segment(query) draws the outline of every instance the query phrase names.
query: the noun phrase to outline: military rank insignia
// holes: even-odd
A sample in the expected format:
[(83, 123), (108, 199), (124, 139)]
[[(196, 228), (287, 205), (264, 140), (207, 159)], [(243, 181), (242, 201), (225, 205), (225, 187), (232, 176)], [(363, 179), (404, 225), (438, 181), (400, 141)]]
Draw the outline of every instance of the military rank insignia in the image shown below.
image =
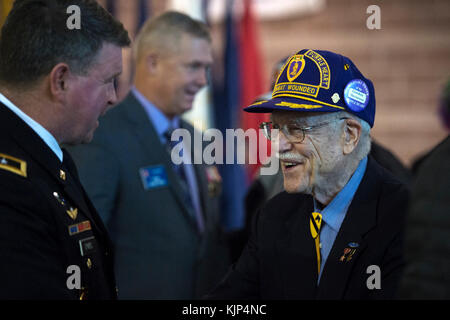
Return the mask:
[(6, 170), (21, 176), (26, 177), (27, 177), (27, 165), (26, 161), (17, 158), (1, 153), (0, 154), (0, 169)]
[(61, 180), (65, 181), (66, 179), (66, 175), (65, 171), (64, 171), (60, 169), (60, 174), (59, 172), (60, 178)]
[(76, 218), (78, 214), (78, 209), (76, 208), (70, 207), (68, 211), (67, 209), (66, 212), (73, 220), (76, 220)]

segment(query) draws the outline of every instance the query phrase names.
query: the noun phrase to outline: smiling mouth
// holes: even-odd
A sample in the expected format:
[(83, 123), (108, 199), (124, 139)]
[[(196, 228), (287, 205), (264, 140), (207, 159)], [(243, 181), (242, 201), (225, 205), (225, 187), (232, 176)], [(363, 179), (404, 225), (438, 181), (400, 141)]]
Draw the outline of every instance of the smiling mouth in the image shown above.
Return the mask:
[(303, 164), (303, 162), (291, 162), (283, 161), (282, 164), (283, 162), (283, 167), (287, 170), (293, 169), (294, 168), (298, 166)]
[(192, 96), (193, 97), (197, 94), (198, 90), (188, 89), (186, 91), (185, 89), (185, 94), (189, 96)]

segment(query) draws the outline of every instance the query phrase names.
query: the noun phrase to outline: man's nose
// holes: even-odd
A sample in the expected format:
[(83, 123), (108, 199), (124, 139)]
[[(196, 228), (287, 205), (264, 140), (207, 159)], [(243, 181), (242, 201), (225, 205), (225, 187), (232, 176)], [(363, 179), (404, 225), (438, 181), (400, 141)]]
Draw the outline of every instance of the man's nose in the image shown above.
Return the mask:
[(109, 91), (108, 100), (108, 104), (112, 106), (113, 105), (115, 105), (118, 101), (118, 94), (117, 89), (118, 91), (117, 85), (114, 85)]
[(203, 87), (207, 85), (208, 81), (208, 71), (206, 68), (202, 68), (198, 73), (196, 78), (196, 82), (199, 87)]
[(280, 153), (282, 153), (293, 150), (292, 149), (292, 143), (286, 137), (282, 130), (277, 130), (277, 133), (275, 134), (275, 138), (273, 142), (274, 144), (275, 150)]

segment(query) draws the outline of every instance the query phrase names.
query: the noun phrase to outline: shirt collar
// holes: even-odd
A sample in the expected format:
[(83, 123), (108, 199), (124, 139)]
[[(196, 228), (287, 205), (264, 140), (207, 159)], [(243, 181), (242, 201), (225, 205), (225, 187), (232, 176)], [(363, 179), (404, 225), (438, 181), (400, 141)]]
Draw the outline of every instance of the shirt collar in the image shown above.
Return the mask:
[[(338, 232), (343, 221), (345, 217), (347, 210), (350, 205), (353, 198), (358, 188), (366, 170), (367, 164), (367, 156), (361, 160), (357, 168), (348, 182), (344, 187), (334, 198), (322, 211), (322, 217), (324, 222), (337, 232)], [(314, 198), (314, 206), (316, 211), (316, 203)]]
[(63, 160), (63, 153), (57, 141), (52, 134), (41, 125), (30, 117), (19, 108), (13, 104), (10, 100), (0, 93), (0, 102), (4, 104), (7, 107), (26, 123), (30, 127), (35, 131), (38, 136), (42, 139), (55, 154), (62, 163)]
[(179, 128), (180, 124), (180, 118), (177, 116), (170, 120), (164, 115), (160, 109), (159, 109), (151, 102), (134, 86), (132, 86), (131, 90), (134, 95), (144, 108), (160, 139), (162, 143), (165, 143), (166, 138), (164, 137), (164, 133), (170, 128), (175, 129)]

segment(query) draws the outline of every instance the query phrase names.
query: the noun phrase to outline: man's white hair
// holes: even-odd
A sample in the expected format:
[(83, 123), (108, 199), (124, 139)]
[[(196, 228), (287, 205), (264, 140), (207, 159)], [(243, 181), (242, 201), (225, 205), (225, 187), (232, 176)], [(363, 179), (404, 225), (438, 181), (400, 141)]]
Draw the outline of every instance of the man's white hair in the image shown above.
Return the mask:
[(370, 153), (371, 147), (371, 139), (370, 134), (371, 128), (369, 124), (364, 120), (346, 111), (338, 112), (340, 117), (345, 117), (350, 118), (360, 123), (362, 128), (361, 132), (360, 139), (354, 151), (353, 151), (355, 155), (355, 159), (359, 161), (366, 157)]
[[(352, 158), (359, 162), (361, 160), (368, 155), (371, 149), (371, 141), (370, 132), (371, 128), (369, 124), (364, 120), (346, 111), (339, 111), (341, 112), (325, 113), (320, 113), (320, 116), (309, 119), (309, 125), (312, 125), (320, 123), (324, 121), (336, 120), (344, 118), (349, 118), (359, 122), (362, 128), (361, 131), (360, 139), (356, 147), (352, 153)], [(335, 134), (337, 131), (342, 129), (343, 122), (337, 121), (329, 125), (330, 127), (335, 129), (330, 131), (330, 134)]]

